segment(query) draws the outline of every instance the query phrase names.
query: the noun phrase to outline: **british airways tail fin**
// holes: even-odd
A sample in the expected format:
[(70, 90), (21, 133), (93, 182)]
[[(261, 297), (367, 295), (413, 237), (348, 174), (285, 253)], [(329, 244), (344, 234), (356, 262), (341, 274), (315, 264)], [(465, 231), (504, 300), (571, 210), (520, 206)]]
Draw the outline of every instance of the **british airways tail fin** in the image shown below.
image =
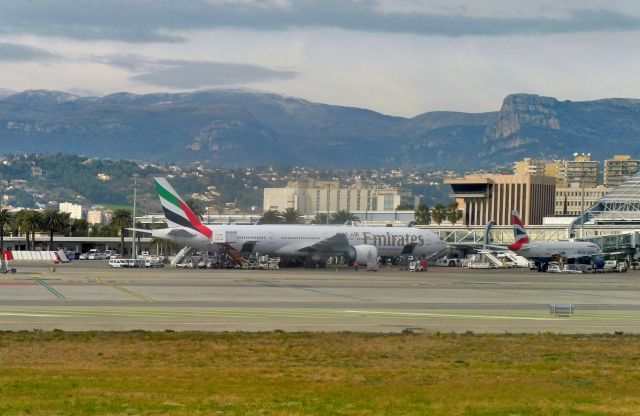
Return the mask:
[(524, 244), (529, 244), (529, 238), (518, 212), (514, 210), (512, 214), (512, 219), (514, 231), (514, 243), (509, 246), (509, 249), (516, 252), (520, 250)]

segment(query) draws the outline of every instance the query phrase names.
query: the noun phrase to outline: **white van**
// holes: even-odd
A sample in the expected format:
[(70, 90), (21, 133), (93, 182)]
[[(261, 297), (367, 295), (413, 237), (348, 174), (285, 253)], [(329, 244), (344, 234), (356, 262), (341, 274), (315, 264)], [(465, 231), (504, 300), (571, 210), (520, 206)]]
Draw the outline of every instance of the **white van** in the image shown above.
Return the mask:
[(114, 258), (116, 259), (109, 259), (108, 266), (111, 268), (120, 268), (129, 267), (128, 260), (119, 258)]
[(133, 268), (145, 267), (144, 266), (144, 260), (142, 259), (126, 259), (128, 260), (124, 260), (128, 263), (128, 267)]
[(144, 260), (144, 267), (147, 268), (160, 268), (164, 267), (164, 265), (159, 259), (155, 258), (148, 258)]

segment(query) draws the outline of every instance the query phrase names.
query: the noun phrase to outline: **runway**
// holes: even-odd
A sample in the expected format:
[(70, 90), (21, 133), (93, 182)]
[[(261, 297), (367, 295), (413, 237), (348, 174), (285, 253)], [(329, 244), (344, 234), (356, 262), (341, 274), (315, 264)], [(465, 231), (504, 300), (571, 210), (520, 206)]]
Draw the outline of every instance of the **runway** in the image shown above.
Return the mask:
[[(457, 268), (431, 268), (427, 273), (415, 273), (394, 269), (384, 269), (375, 273), (345, 269), (304, 270), (292, 269), (275, 271), (152, 269), (108, 269), (105, 263), (86, 261), (56, 267), (31, 265), (18, 266), (18, 274), (0, 278), (0, 330), (144, 330), (263, 331), (279, 329), (289, 331), (352, 331), (397, 332), (409, 329), (414, 331), (447, 332), (536, 333), (540, 332), (583, 333), (640, 332), (640, 272), (617, 274), (577, 275), (544, 274), (522, 270), (473, 270)], [(549, 314), (549, 304), (573, 304), (576, 312), (573, 317), (556, 317)]]

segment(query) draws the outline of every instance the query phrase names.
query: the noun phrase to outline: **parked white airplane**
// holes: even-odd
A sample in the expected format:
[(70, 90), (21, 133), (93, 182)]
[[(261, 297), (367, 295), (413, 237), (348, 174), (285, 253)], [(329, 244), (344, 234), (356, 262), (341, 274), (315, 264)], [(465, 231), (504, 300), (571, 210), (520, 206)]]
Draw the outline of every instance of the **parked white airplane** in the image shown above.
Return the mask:
[(600, 268), (604, 265), (603, 255), (602, 251), (598, 245), (590, 242), (572, 241), (555, 241), (531, 242), (517, 211), (513, 211), (512, 215), (512, 219), (514, 231), (515, 242), (507, 247), (499, 247), (503, 249), (507, 248), (528, 259), (534, 260), (539, 271), (546, 271), (548, 267), (548, 263), (554, 258), (577, 259), (584, 259), (588, 260)]
[[(315, 225), (204, 225), (185, 203), (178, 194), (164, 178), (155, 178), (156, 186), (167, 222), (169, 227), (164, 229), (135, 231), (150, 233), (154, 237), (167, 239), (181, 245), (207, 250), (215, 249), (221, 244), (226, 244), (240, 253), (257, 253), (275, 256), (287, 256), (303, 258), (308, 265), (323, 265), (330, 256), (344, 255), (350, 261), (365, 265), (368, 260), (375, 260), (380, 256), (398, 256), (403, 254), (429, 257), (443, 250), (447, 247), (434, 232), (413, 228), (329, 226)], [(230, 240), (225, 242), (225, 236)]]

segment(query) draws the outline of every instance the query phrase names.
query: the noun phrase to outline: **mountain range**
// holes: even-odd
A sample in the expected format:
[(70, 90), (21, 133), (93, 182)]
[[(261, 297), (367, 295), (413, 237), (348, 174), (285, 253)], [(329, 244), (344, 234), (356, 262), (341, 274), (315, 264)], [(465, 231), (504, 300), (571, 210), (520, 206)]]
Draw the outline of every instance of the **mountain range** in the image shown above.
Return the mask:
[(640, 100), (618, 98), (579, 102), (565, 101), (529, 94), (512, 94), (505, 98), (499, 111), (482, 113), (428, 112), (412, 118), (394, 117), (365, 109), (321, 104), (279, 94), (242, 90), (212, 90), (183, 93), (162, 93), (144, 94), (118, 93), (101, 97), (85, 97), (58, 91), (32, 90), (17, 92), (0, 89), (0, 144), (3, 153), (70, 153), (95, 157), (173, 163), (205, 162), (213, 166), (299, 165), (327, 168), (415, 167), (429, 169), (465, 170), (509, 165), (512, 161), (528, 156), (539, 158), (570, 158), (573, 152), (590, 152), (595, 159), (605, 159), (616, 153), (632, 154), (635, 158), (640, 152)]

